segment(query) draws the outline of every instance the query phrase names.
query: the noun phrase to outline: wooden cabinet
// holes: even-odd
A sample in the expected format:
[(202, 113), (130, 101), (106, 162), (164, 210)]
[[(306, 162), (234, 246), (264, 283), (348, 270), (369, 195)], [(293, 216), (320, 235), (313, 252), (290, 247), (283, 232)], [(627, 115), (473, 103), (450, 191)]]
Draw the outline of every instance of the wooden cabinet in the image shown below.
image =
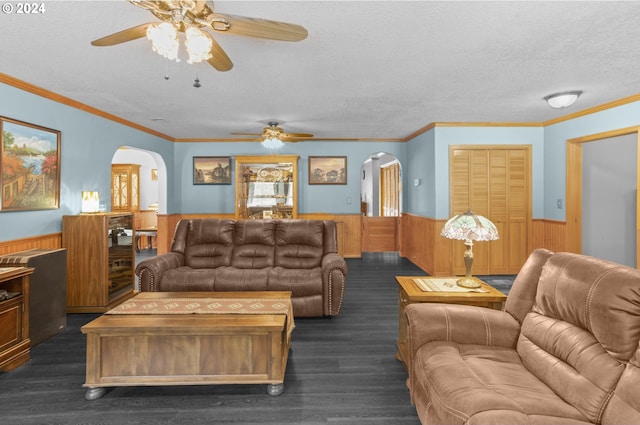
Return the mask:
[(292, 218), (297, 218), (298, 156), (273, 155), (269, 156), (236, 156), (236, 219)]
[(67, 311), (71, 313), (104, 312), (133, 295), (135, 262), (133, 242), (135, 238), (132, 213), (112, 213), (69, 215), (63, 216), (62, 245), (68, 250), (67, 259)]
[(140, 165), (136, 164), (112, 164), (111, 181), (111, 197), (112, 211), (138, 211), (140, 207), (139, 195), (140, 181), (139, 175)]
[(34, 269), (27, 267), (0, 267), (0, 289), (7, 292), (7, 298), (0, 301), (0, 371), (10, 371), (23, 364), (30, 359), (29, 314), (30, 276)]

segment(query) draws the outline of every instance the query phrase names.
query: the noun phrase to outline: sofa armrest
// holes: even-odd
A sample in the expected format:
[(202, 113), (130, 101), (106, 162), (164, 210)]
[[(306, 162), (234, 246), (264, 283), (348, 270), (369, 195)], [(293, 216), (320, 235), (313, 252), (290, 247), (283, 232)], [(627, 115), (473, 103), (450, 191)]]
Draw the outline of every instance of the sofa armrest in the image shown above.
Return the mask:
[(140, 291), (158, 291), (159, 287), (158, 286), (162, 277), (167, 270), (177, 268), (184, 265), (184, 254), (173, 252), (169, 252), (144, 260), (138, 264), (135, 270), (136, 275), (139, 277), (139, 285)]
[(341, 308), (344, 296), (345, 279), (347, 272), (346, 260), (336, 253), (328, 253), (323, 256), (321, 264), (322, 273), (323, 291), (324, 306), (323, 307), (325, 315), (333, 316), (338, 314)]
[(434, 341), (447, 341), (462, 344), (492, 345), (511, 348), (515, 348), (520, 331), (520, 325), (509, 313), (482, 307), (454, 304), (428, 303), (406, 305), (405, 312), (407, 318), (409, 346), (411, 359), (422, 345)]

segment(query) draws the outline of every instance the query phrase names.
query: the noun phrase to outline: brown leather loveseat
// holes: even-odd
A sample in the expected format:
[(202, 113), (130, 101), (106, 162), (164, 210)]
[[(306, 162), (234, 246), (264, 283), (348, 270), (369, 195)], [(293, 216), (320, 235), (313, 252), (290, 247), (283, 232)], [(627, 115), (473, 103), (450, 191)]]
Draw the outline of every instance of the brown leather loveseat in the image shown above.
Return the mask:
[(170, 252), (140, 262), (136, 268), (141, 291), (291, 291), (294, 315), (300, 317), (334, 316), (339, 313), (343, 301), (345, 280), (347, 269), (345, 260), (337, 254), (337, 240), (336, 225), (334, 221), (314, 220), (244, 220), (212, 219), (183, 219), (177, 223)]
[(415, 304), (406, 307), (410, 345), (409, 384), (413, 403), (423, 424), (500, 424), (571, 425), (586, 424), (621, 425), (640, 424), (640, 271), (592, 257), (537, 250), (532, 253), (514, 282), (503, 311), (468, 306), (439, 304)]

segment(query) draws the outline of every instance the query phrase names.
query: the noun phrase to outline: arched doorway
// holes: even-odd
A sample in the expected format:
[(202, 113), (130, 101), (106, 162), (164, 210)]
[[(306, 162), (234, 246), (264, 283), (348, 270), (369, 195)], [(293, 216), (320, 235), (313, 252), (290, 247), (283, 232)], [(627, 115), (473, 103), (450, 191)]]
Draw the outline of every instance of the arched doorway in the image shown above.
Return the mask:
[(167, 214), (167, 177), (166, 166), (162, 156), (155, 152), (122, 145), (114, 154), (111, 165), (120, 164), (129, 164), (138, 165), (139, 194), (138, 208), (134, 212), (134, 226), (141, 236), (134, 242), (138, 248), (136, 257), (138, 261), (141, 257), (157, 254), (157, 243), (166, 239), (167, 235), (161, 234), (165, 230), (162, 226), (158, 227), (157, 222), (158, 214)]
[(363, 162), (361, 169), (361, 192), (362, 234), (362, 251), (367, 252), (399, 251), (399, 218), (402, 211), (402, 173), (400, 161), (393, 155), (383, 152), (378, 152), (368, 156)]

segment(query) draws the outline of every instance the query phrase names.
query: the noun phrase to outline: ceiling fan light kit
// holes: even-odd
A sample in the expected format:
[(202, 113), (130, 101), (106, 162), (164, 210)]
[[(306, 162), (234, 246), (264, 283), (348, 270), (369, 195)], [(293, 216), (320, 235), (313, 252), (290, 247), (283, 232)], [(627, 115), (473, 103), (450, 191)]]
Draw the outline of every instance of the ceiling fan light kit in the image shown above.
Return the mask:
[(187, 61), (189, 64), (201, 62), (212, 57), (210, 52), (212, 47), (212, 40), (200, 30), (194, 27), (188, 27), (185, 32), (186, 36), (185, 44), (189, 57)]
[(279, 139), (275, 137), (271, 137), (263, 140), (263, 146), (268, 149), (273, 150), (275, 150), (280, 149), (283, 145), (284, 147), (284, 142)]
[(141, 24), (92, 41), (93, 46), (112, 46), (147, 36), (152, 42), (152, 49), (159, 54), (171, 60), (179, 61), (178, 53), (179, 49), (178, 32), (185, 32), (185, 44), (188, 54), (187, 62), (191, 64), (206, 61), (218, 71), (229, 71), (234, 66), (227, 54), (207, 30), (214, 33), (224, 33), (264, 39), (295, 42), (305, 39), (308, 34), (306, 29), (299, 25), (263, 19), (218, 14), (214, 12), (213, 2), (202, 0), (130, 0), (130, 3), (151, 12), (160, 22)]
[(152, 47), (153, 51), (166, 58), (172, 60), (179, 61), (178, 56), (179, 43), (177, 37), (177, 30), (172, 24), (165, 22), (151, 25), (147, 28), (146, 34), (147, 38), (152, 42)]

